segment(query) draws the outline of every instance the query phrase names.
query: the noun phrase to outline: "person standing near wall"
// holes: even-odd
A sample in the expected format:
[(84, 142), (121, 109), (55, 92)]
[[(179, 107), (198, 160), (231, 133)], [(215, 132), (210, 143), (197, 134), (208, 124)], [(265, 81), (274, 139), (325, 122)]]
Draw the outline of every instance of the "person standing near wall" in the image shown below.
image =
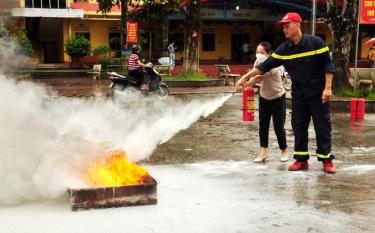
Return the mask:
[(175, 50), (178, 48), (174, 46), (174, 42), (172, 41), (171, 45), (170, 43), (169, 45), (167, 49), (168, 49), (169, 59), (169, 65), (173, 67), (174, 65), (175, 67)]
[(242, 53), (242, 60), (245, 64), (249, 64), (250, 62), (250, 52), (251, 46), (246, 40), (243, 45), (242, 45), (240, 49)]

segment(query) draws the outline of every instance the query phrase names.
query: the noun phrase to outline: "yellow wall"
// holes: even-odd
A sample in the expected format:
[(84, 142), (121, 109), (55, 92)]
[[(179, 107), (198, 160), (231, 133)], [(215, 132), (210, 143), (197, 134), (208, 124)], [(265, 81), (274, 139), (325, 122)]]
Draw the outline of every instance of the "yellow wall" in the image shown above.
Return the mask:
[(255, 44), (258, 42), (257, 39), (261, 33), (260, 29), (258, 27), (249, 25), (233, 26), (235, 25), (224, 24), (218, 25), (214, 23), (208, 25), (202, 24), (201, 32), (202, 31), (201, 35), (206, 31), (211, 31), (215, 32), (215, 51), (202, 51), (202, 37), (200, 36), (200, 58), (204, 60), (218, 60), (219, 57), (223, 57), (226, 60), (230, 60), (232, 57), (232, 42), (231, 40), (232, 30), (237, 27), (241, 27), (241, 33), (250, 33), (250, 44)]
[[(25, 29), (26, 25), (25, 24), (25, 19), (23, 18), (17, 18), (13, 20), (9, 20), (6, 25), (10, 33), (10, 34), (14, 36), (18, 34), (21, 29)], [(6, 18), (5, 20), (7, 20)]]
[[(71, 35), (74, 36), (78, 32), (89, 32), (90, 36), (91, 48), (94, 49), (100, 45), (109, 45), (109, 36), (110, 28), (119, 28), (119, 20), (104, 20), (76, 19), (70, 19), (71, 26), (69, 26), (69, 20), (64, 20), (63, 32), (63, 36), (64, 44), (68, 40), (69, 36), (69, 27), (71, 28)], [(69, 63), (70, 57), (65, 52), (64, 57), (64, 61)], [(88, 28), (83, 30), (79, 28), (81, 24), (81, 26)]]
[[(217, 24), (214, 22), (209, 24), (202, 23), (201, 27), (201, 31), (199, 34), (199, 55), (200, 59), (205, 60), (217, 60), (221, 57), (226, 60), (232, 59), (232, 43), (231, 38), (232, 32), (239, 33), (250, 33), (250, 43), (254, 45), (258, 42), (258, 37), (262, 34), (262, 30), (259, 27), (251, 25), (241, 25), (229, 24), (225, 23)], [(215, 51), (203, 51), (202, 38), (202, 33), (215, 33)], [(181, 23), (178, 28), (174, 30), (169, 31), (170, 34), (177, 33), (183, 33), (183, 26)], [(180, 60), (184, 54), (181, 52), (176, 52), (176, 60)]]
[[(199, 35), (199, 51), (200, 59), (209, 60), (216, 60), (220, 57), (224, 57), (224, 59), (227, 59), (231, 57), (230, 37), (231, 33), (230, 32), (230, 28), (226, 25), (220, 25), (220, 27), (218, 30), (218, 24), (217, 26), (214, 22), (212, 25), (206, 25), (202, 24), (201, 31)], [(202, 34), (202, 33), (206, 33), (205, 32), (215, 33), (215, 51), (203, 51)]]

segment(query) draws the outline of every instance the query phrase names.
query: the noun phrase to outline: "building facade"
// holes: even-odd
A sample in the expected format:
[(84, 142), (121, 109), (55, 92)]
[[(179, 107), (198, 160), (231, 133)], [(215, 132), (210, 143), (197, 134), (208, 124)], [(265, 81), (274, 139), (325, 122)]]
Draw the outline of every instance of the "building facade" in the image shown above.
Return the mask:
[[(32, 42), (34, 50), (33, 60), (37, 63), (63, 63), (70, 62), (70, 57), (64, 52), (64, 45), (69, 38), (76, 35), (81, 35), (90, 40), (93, 49), (101, 45), (107, 45), (116, 50), (120, 50), (122, 46), (115, 42), (120, 36), (120, 11), (119, 7), (113, 7), (112, 11), (106, 15), (100, 14), (96, 0), (3, 0), (10, 2), (7, 6), (12, 17), (12, 30), (16, 31), (22, 28), (26, 29), (29, 37)], [(284, 40), (281, 28), (275, 26), (275, 22), (280, 19), (285, 12), (272, 9), (266, 6), (258, 7), (250, 7), (241, 9), (230, 8), (226, 9), (203, 7), (201, 13), (202, 22), (199, 37), (199, 58), (203, 62), (231, 61), (241, 63), (248, 63), (248, 56), (243, 53), (243, 45), (248, 44), (253, 52), (250, 56), (254, 59), (254, 51), (257, 44), (261, 41), (270, 41), (275, 47)], [(143, 28), (143, 35), (148, 40), (142, 44), (147, 54), (155, 59), (164, 55), (163, 40), (161, 31), (162, 23), (156, 22), (153, 27), (160, 27), (160, 30)], [(169, 41), (175, 41), (177, 47), (176, 56), (177, 61), (182, 59), (184, 31), (184, 21), (183, 16), (169, 16)], [(317, 23), (317, 35), (321, 36), (328, 44), (332, 43), (331, 31), (325, 23)], [(303, 32), (311, 33), (311, 23), (307, 20), (303, 25)], [(361, 57), (367, 57), (366, 50), (361, 52)]]

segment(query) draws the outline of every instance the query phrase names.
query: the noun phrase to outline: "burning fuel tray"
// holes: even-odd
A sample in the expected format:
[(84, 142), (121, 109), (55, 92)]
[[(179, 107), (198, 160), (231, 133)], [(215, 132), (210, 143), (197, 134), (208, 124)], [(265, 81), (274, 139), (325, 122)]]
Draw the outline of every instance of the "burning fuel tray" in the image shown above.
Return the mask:
[(132, 206), (157, 204), (157, 183), (154, 178), (150, 177), (146, 183), (137, 185), (122, 186), (116, 187), (104, 187), (81, 189), (67, 189), (67, 195), (69, 200), (71, 204), (72, 211), (106, 208)]

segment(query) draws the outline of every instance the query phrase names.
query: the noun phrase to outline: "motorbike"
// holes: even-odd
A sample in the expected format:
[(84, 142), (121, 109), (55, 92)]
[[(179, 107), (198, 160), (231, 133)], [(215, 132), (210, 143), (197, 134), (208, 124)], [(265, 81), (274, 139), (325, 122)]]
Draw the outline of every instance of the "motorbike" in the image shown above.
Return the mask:
[[(148, 63), (146, 68), (144, 68), (145, 74), (149, 76), (149, 90), (146, 92), (141, 92), (147, 95), (152, 94), (156, 94), (157, 98), (163, 100), (167, 98), (169, 94), (169, 89), (167, 84), (161, 81), (161, 77), (159, 73), (154, 69), (152, 63)], [(115, 72), (107, 72), (108, 78), (111, 82), (110, 86), (112, 98), (116, 91), (124, 91), (128, 89), (141, 91), (140, 87), (141, 85), (141, 80), (138, 80), (128, 75), (121, 75)]]

